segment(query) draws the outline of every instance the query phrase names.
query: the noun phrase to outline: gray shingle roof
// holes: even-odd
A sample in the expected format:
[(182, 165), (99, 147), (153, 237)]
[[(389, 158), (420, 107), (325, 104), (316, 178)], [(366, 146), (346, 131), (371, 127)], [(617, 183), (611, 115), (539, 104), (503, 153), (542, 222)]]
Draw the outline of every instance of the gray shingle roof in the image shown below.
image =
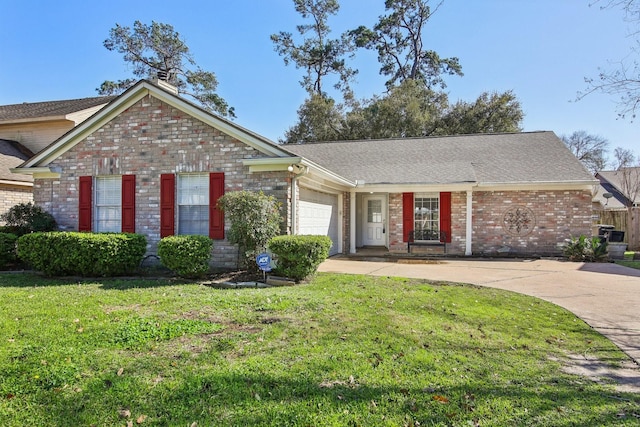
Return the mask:
[(4, 105), (0, 105), (0, 122), (8, 122), (16, 120), (30, 119), (62, 116), (110, 102), (116, 97), (110, 96), (105, 97), (96, 97), (68, 100), (52, 101)]
[(11, 173), (9, 169), (18, 166), (33, 155), (30, 151), (18, 143), (18, 142), (0, 139), (0, 180), (27, 182), (33, 182), (32, 175), (16, 174)]
[(593, 177), (552, 131), (503, 134), (484, 134), (437, 137), (319, 143), (282, 146), (288, 151), (314, 162), (347, 179), (364, 181), (368, 184), (448, 184), (469, 182), (488, 183), (525, 183), (592, 181)]
[[(627, 181), (627, 190), (633, 190), (629, 188), (629, 184), (633, 185), (640, 177), (640, 167), (627, 167), (619, 171), (615, 170), (611, 171), (598, 171), (597, 175), (607, 191), (612, 192), (614, 195), (621, 203), (624, 207), (624, 202), (627, 197), (624, 193), (624, 186), (623, 181)], [(633, 200), (634, 203), (640, 202), (640, 200)]]

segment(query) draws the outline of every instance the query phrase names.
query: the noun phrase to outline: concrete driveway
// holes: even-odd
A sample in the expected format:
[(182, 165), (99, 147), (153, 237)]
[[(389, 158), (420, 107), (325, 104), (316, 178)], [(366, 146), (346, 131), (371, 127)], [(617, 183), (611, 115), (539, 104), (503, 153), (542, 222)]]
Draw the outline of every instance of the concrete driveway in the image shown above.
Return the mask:
[(358, 261), (339, 257), (329, 259), (320, 266), (318, 271), (381, 276), (393, 276), (465, 283), (502, 289), (537, 297), (568, 309), (614, 343), (634, 360), (636, 364), (640, 364), (640, 271), (610, 263), (577, 263), (549, 260), (446, 260), (439, 263), (414, 263)]

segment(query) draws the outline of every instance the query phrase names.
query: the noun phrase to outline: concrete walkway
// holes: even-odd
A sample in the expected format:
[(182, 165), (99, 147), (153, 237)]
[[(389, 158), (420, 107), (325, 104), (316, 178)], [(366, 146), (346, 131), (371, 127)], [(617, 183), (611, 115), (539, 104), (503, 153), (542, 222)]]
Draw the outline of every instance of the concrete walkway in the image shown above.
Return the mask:
[(508, 290), (540, 298), (566, 308), (614, 343), (634, 360), (636, 364), (640, 364), (640, 270), (633, 269), (610, 263), (577, 263), (549, 260), (503, 260), (499, 261), (485, 260), (449, 260), (429, 264), (359, 261), (342, 258), (332, 258), (322, 263), (318, 271), (381, 276), (393, 276), (465, 283)]

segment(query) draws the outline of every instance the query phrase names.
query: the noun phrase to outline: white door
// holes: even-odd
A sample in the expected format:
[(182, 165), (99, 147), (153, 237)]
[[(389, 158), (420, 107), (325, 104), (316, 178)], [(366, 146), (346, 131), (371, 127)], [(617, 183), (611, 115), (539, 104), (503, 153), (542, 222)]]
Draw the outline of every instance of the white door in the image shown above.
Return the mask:
[(386, 246), (386, 221), (385, 196), (365, 196), (363, 199), (364, 212), (363, 225), (363, 246)]
[(330, 237), (333, 243), (330, 251), (330, 255), (337, 254), (339, 237), (338, 228), (338, 196), (300, 187), (298, 227), (298, 234), (315, 235), (325, 235)]

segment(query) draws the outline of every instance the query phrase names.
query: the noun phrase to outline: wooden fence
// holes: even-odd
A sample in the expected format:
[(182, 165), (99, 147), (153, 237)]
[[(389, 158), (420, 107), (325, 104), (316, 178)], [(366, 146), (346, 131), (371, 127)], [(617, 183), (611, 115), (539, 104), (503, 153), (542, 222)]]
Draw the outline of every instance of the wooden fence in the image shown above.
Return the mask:
[(614, 226), (616, 230), (620, 230), (625, 231), (624, 241), (628, 244), (628, 250), (640, 250), (640, 207), (635, 207), (632, 211), (631, 218), (629, 218), (629, 211), (594, 211), (594, 216), (597, 215), (599, 219), (594, 219), (594, 224), (604, 224)]

